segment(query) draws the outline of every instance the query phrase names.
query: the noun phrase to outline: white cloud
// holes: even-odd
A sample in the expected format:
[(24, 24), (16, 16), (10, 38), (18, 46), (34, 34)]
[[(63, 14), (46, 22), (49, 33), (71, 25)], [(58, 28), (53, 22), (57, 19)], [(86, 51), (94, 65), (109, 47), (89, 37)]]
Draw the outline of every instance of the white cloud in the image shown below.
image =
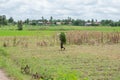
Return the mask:
[(27, 18), (36, 19), (42, 18), (40, 17), (43, 16), (47, 18), (51, 16), (53, 16), (55, 18), (68, 18), (66, 17), (70, 16), (74, 18), (89, 19), (93, 18), (98, 19), (112, 19), (116, 20), (120, 19), (120, 5), (120, 0), (0, 0), (0, 13), (3, 14), (4, 14), (10, 17), (11, 16), (17, 19), (23, 19)]

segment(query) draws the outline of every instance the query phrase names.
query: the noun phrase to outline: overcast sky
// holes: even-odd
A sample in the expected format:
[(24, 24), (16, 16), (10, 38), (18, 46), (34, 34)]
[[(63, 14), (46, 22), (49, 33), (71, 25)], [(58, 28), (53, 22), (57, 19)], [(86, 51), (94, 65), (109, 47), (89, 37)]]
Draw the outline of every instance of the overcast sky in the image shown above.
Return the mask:
[(94, 18), (95, 19), (100, 19), (98, 20), (104, 19), (108, 19), (119, 20), (120, 18), (120, 0), (0, 0), (0, 15), (6, 15), (8, 17), (12, 16), (13, 17), (17, 20), (22, 19), (24, 19), (23, 20), (27, 18), (34, 19), (41, 19), (41, 16), (45, 16), (43, 17), (48, 18), (51, 16), (54, 18), (59, 19), (57, 18), (63, 19), (68, 17), (68, 16), (72, 18), (79, 19), (85, 19), (85, 20)]

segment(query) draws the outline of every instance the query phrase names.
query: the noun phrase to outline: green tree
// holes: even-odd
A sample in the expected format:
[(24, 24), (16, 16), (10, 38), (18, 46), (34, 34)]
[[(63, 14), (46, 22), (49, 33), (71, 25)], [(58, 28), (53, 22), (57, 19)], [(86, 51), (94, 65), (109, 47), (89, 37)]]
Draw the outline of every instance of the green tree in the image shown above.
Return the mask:
[(73, 21), (73, 25), (78, 26), (84, 26), (85, 25), (85, 21), (84, 20), (80, 20), (78, 19)]
[(49, 21), (52, 26), (53, 23), (53, 17), (51, 16)]
[(0, 27), (3, 25), (7, 25), (7, 22), (6, 17), (7, 16), (4, 15), (0, 16)]
[(19, 20), (17, 24), (18, 30), (23, 30), (23, 23), (20, 19), (20, 22)]
[(7, 20), (5, 15), (3, 15), (2, 18), (2, 23), (3, 25), (7, 25)]
[(53, 17), (51, 16), (49, 21), (52, 22), (53, 21)]
[(72, 19), (71, 17), (68, 17), (68, 18), (69, 23)]
[(2, 16), (0, 16), (0, 28), (2, 25)]
[(29, 24), (29, 19), (27, 18), (24, 22), (25, 24)]
[(88, 20), (86, 21), (89, 23), (92, 21)]
[(13, 23), (14, 21), (14, 20), (11, 16), (8, 20), (9, 23)]
[(95, 26), (95, 22), (93, 18), (91, 21), (91, 26)]
[(101, 20), (101, 25), (104, 26), (109, 26), (113, 25), (113, 21), (111, 20)]
[(65, 51), (65, 46), (64, 48), (63, 44), (66, 44), (66, 36), (64, 32), (61, 32), (59, 37), (60, 41), (60, 46), (61, 50), (64, 49)]

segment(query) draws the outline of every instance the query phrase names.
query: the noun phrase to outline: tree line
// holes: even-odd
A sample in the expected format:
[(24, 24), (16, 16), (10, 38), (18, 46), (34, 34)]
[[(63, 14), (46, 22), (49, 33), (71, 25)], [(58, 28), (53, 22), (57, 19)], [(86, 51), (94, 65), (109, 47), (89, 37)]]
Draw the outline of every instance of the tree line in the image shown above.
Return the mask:
[(0, 27), (6, 25), (19, 25), (17, 24), (21, 25), (25, 24), (26, 25), (52, 25), (50, 26), (55, 25), (66, 25), (81, 26), (112, 26), (112, 27), (116, 26), (120, 26), (120, 19), (119, 21), (107, 20), (108, 19), (99, 21), (96, 19), (87, 20), (77, 19), (73, 19), (70, 17), (69, 17), (65, 19), (54, 19), (52, 16), (48, 19), (46, 19), (42, 16), (40, 19), (36, 20), (32, 20), (28, 19), (24, 20), (15, 21), (13, 17), (11, 17), (7, 19), (6, 16), (7, 15), (0, 15)]

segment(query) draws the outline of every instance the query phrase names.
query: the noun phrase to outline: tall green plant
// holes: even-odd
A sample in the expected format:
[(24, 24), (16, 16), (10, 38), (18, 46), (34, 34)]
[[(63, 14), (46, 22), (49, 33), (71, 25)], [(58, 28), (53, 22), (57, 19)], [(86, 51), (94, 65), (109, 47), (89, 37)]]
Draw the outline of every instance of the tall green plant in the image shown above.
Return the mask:
[(19, 22), (18, 20), (17, 28), (18, 26), (18, 30), (23, 30), (23, 24), (21, 20)]

